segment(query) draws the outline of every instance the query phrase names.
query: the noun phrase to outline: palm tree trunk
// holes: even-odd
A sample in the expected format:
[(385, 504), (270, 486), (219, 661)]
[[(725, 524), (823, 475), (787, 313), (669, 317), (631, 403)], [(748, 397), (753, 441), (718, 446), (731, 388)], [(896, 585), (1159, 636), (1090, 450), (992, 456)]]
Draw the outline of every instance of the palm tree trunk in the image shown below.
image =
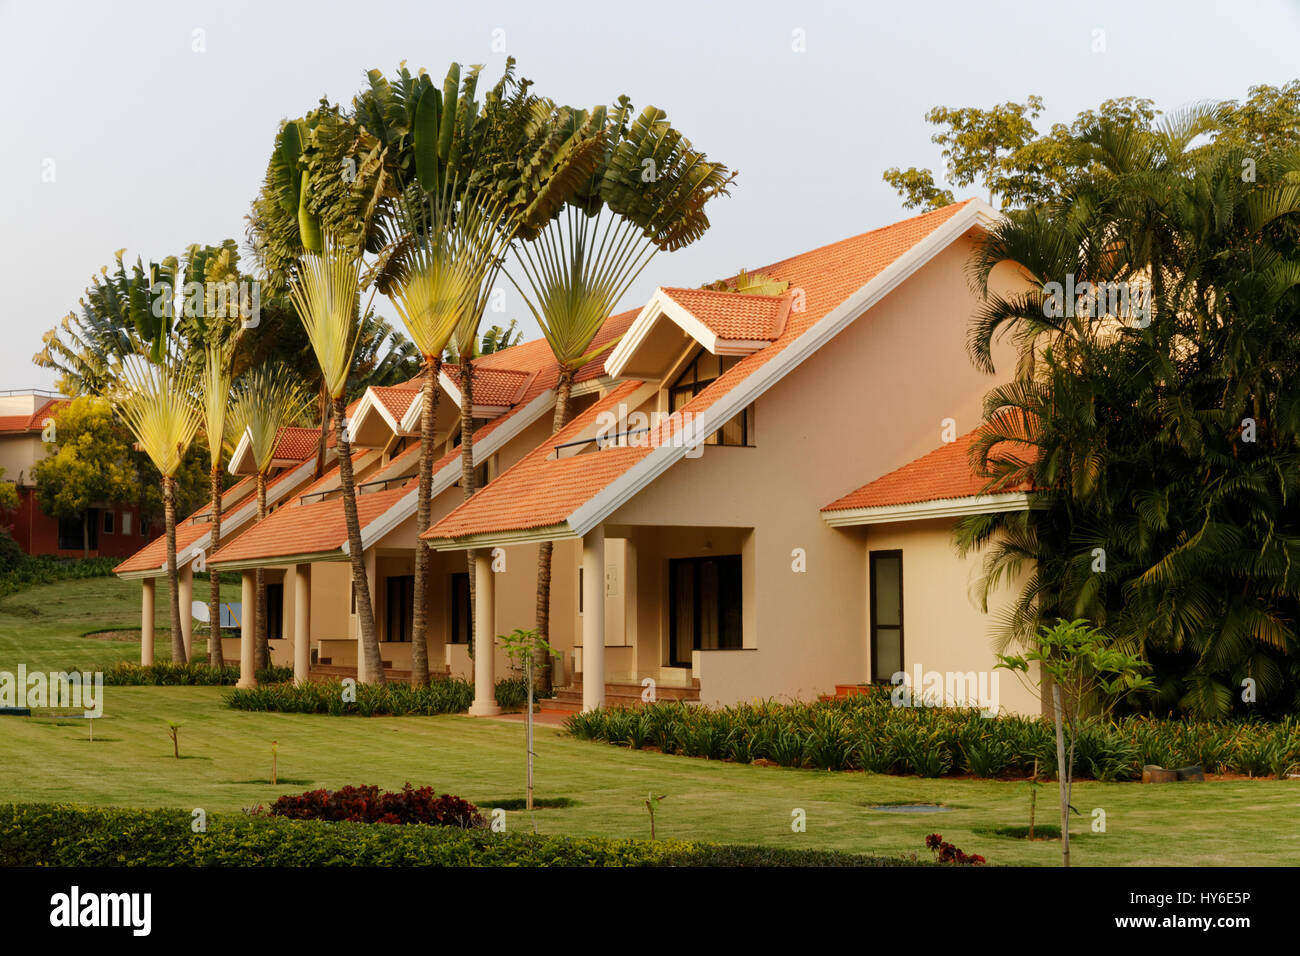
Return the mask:
[[(210, 568), (209, 625), (209, 665), (213, 668), (221, 668), (224, 664), (221, 639), (220, 616), (220, 572), (214, 568)], [(221, 468), (219, 464), (211, 469), (211, 541), (210, 554), (215, 555), (220, 548), (222, 511)]]
[[(462, 398), (460, 411), (462, 483), (464, 497), (467, 501), (475, 492), (475, 464), (473, 458), (473, 374), (472, 359), (466, 358), (461, 361)], [(466, 551), (469, 587), (469, 646), (471, 657), (474, 653), (476, 635), (474, 617), (476, 586), (476, 575), (475, 560), (477, 549), (470, 549)]]
[(386, 682), (378, 643), (374, 614), (364, 560), (356, 501), (350, 446), (343, 427), (346, 411), (344, 399), (340, 396), (334, 399), (334, 425), (340, 470), (340, 485), (344, 508), (354, 591), (355, 591), (362, 647), (368, 682), (382, 684)]
[[(419, 481), (417, 512), (417, 535), (427, 529), (431, 522), (431, 491), (438, 396), (437, 381), (441, 366), (441, 355), (425, 356), (425, 373), (420, 395), (421, 407)], [(427, 640), (428, 618), (426, 607), (430, 556), (428, 546), (417, 538), (414, 571), (414, 607), (413, 616), (411, 685), (416, 688), (428, 684), (429, 664)]]
[[(265, 571), (260, 567), (255, 570), (255, 591), (257, 607), (255, 625), (255, 668), (260, 670), (269, 667), (269, 651), (267, 621), (267, 605)], [(257, 510), (257, 519), (259, 523), (266, 518), (266, 473), (259, 472), (256, 476)]]
[[(534, 669), (545, 688), (549, 690), (553, 684), (548, 651), (545, 649), (549, 640), (549, 623), (553, 542), (545, 541), (539, 545), (538, 560), (535, 627), (538, 639), (533, 652)], [(570, 399), (575, 371), (562, 367), (556, 385), (556, 404), (554, 413), (552, 435), (556, 434), (568, 423)]]
[(317, 480), (323, 476), (327, 442), (327, 438), (330, 422), (330, 403), (327, 388), (322, 379), (319, 398), (319, 410), (321, 423), (314, 476)]
[(169, 613), (170, 617), (172, 662), (182, 664), (188, 663), (182, 634), (176, 556), (176, 535), (175, 478), (171, 476), (163, 476), (163, 485), (167, 563), (167, 573), (169, 588)]

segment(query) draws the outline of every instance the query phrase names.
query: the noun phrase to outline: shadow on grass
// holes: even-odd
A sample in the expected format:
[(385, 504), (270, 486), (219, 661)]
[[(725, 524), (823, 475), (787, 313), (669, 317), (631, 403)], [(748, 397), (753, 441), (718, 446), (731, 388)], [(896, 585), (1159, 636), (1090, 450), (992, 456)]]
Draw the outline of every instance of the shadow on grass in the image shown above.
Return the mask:
[[(526, 809), (526, 798), (508, 798), (507, 799), (474, 801), (480, 809), (485, 808), (500, 809), (508, 811), (522, 810)], [(568, 797), (548, 798), (535, 797), (533, 803), (535, 809), (558, 809), (578, 806), (579, 802)]]

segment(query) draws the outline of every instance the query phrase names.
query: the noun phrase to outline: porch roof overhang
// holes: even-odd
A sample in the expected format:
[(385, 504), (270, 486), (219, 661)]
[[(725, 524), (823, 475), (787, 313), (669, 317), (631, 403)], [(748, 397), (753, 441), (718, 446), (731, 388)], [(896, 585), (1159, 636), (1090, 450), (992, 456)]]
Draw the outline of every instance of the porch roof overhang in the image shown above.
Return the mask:
[(822, 509), (821, 514), (824, 521), (832, 527), (840, 527), (903, 522), (970, 515), (1023, 510), (1036, 507), (1030, 495), (1024, 491), (941, 499), (912, 503), (841, 509)]
[[(273, 479), (268, 486), (266, 495), (268, 507), (291, 494), (307, 480), (315, 469), (314, 459), (300, 463), (295, 468)], [(256, 494), (252, 494), (242, 498), (240, 504), (222, 519), (222, 531), (234, 532), (256, 517), (257, 509)], [(179, 572), (201, 553), (205, 553), (211, 544), (210, 521), (207, 530), (177, 549), (176, 565)], [(167, 568), (165, 555), (161, 564), (143, 568), (137, 567), (122, 571), (115, 571), (116, 576), (124, 580), (134, 580), (166, 576)], [(327, 459), (335, 454), (334, 449), (327, 449)]]

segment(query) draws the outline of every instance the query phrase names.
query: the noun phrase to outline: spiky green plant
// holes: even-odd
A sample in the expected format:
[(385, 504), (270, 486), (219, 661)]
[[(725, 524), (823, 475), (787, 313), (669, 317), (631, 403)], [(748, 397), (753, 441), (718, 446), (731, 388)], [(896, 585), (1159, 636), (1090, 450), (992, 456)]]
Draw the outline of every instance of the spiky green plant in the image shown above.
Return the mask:
[(195, 396), (194, 374), (182, 366), (178, 355), (164, 343), (161, 362), (154, 363), (138, 352), (124, 357), (115, 376), (118, 386), (109, 397), (121, 417), (162, 476), (165, 524), (172, 658), (174, 662), (188, 663), (181, 625), (176, 558), (176, 477), (186, 452), (202, 425), (202, 414)]
[[(258, 522), (267, 517), (267, 478), (273, 463), (277, 440), (282, 429), (303, 419), (309, 408), (310, 400), (305, 388), (287, 366), (264, 364), (248, 371), (235, 386), (230, 408), (231, 432), (236, 440), (248, 439), (254, 464)], [(264, 668), (270, 665), (267, 626), (266, 587), (264, 568), (257, 568), (255, 574), (255, 588), (257, 607), (255, 630), (255, 667)]]
[(346, 410), (345, 391), (360, 326), (358, 298), (360, 279), (360, 260), (356, 252), (326, 233), (322, 241), (323, 252), (303, 252), (289, 286), (292, 301), (314, 351), (333, 406), (333, 416), (353, 584), (355, 590), (366, 682), (384, 684), (385, 678), (378, 643), (369, 583), (366, 573), (357, 509), (350, 440), (345, 423)]

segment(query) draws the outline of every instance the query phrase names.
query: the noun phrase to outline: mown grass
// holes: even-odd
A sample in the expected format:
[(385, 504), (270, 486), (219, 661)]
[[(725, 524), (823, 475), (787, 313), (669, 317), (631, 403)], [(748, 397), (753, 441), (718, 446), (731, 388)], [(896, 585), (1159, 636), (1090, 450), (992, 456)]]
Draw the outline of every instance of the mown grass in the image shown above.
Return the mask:
[[(426, 784), (491, 808), (492, 801), (524, 796), (524, 729), (521, 723), (452, 716), (372, 718), (241, 712), (225, 707), (218, 687), (110, 687), (91, 744), (86, 721), (0, 717), (0, 800), (234, 811), (315, 787), (373, 783), (387, 789)], [(1059, 844), (989, 835), (991, 828), (1028, 825), (1029, 789), (1022, 782), (937, 779), (745, 765), (602, 746), (573, 739), (554, 727), (537, 728), (536, 796), (577, 801), (575, 805), (507, 813), (508, 828), (571, 836), (648, 837), (647, 793), (666, 795), (655, 811), (660, 838), (929, 857), (921, 841), (932, 832), (994, 864), (1056, 865)], [(1152, 785), (1087, 782), (1075, 787), (1072, 856), (1074, 865), (1300, 865), (1300, 782), (1244, 781)], [(96, 655), (131, 660), (138, 647), (113, 648), (78, 635), (87, 630), (128, 625), (138, 614), (139, 586), (96, 579), (22, 593), (0, 601), (0, 669), (91, 666)], [(891, 803), (940, 803), (950, 810), (913, 816), (869, 809)], [(1049, 785), (1038, 793), (1039, 823), (1054, 823), (1055, 791)], [(173, 757), (167, 722), (179, 723), (180, 761)], [(1091, 833), (1094, 808), (1106, 811), (1106, 833)], [(276, 742), (278, 785), (270, 785), (272, 741)], [(806, 832), (791, 831), (796, 809), (806, 815)]]

